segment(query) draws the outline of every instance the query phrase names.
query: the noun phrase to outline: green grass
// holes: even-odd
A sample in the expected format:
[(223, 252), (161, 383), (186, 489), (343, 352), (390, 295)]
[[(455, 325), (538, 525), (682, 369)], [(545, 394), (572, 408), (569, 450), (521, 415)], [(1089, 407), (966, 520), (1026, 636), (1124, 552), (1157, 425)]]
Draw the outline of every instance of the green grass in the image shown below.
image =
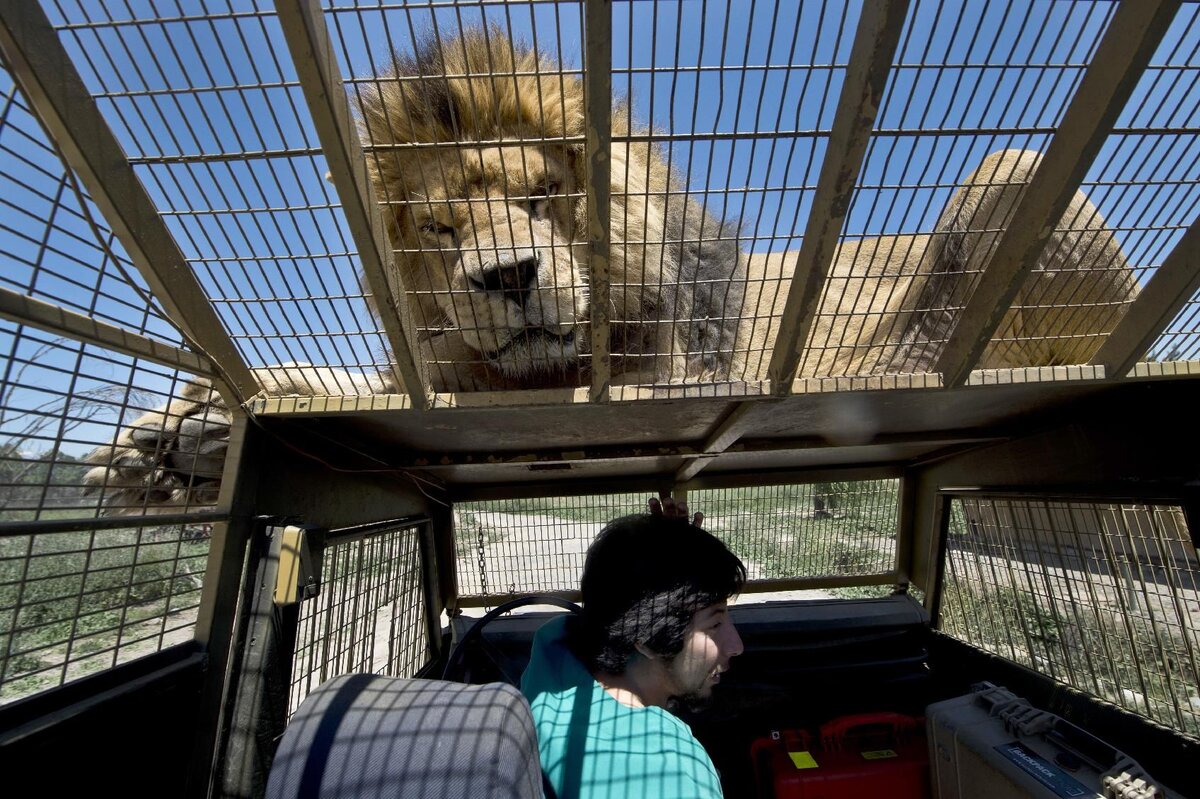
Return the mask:
[(125, 530), (47, 534), (0, 539), (0, 664), (7, 694), (22, 689), (13, 683), (24, 676), (60, 664), (70, 646), (72, 660), (82, 654), (110, 649), (136, 624), (157, 621), (198, 602), (209, 546), (208, 540), (182, 540), (179, 528), (147, 528), (141, 531)]
[[(774, 489), (697, 491), (688, 498), (693, 507), (706, 512), (706, 526), (744, 560), (756, 564), (765, 578), (848, 576), (886, 572), (895, 567), (895, 539), (898, 514), (898, 482), (893, 480), (778, 487)], [(851, 596), (879, 595), (879, 587), (867, 586), (841, 590)], [(816, 495), (823, 496), (827, 515), (816, 512)]]
[(1068, 606), (1059, 599), (1056, 609), (1045, 606), (1042, 598), (1011, 586), (985, 587), (961, 579), (947, 581), (942, 600), (941, 629), (946, 633), (1134, 711), (1193, 736), (1200, 736), (1200, 715), (1194, 703), (1200, 692), (1200, 676), (1188, 654), (1188, 644), (1175, 629), (1148, 624), (1148, 620), (1111, 610), (1106, 611), (1078, 603)]

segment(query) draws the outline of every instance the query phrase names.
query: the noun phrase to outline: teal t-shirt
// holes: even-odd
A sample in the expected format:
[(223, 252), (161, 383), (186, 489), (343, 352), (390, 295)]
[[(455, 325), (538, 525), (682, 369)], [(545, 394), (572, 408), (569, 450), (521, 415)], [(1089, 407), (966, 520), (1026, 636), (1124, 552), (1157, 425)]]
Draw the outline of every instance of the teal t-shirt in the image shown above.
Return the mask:
[(659, 707), (635, 708), (622, 704), (608, 694), (564, 643), (566, 616), (547, 622), (535, 636), (530, 664), (522, 677), (521, 687), (531, 706), (538, 737), (541, 765), (558, 799), (623, 799), (630, 797), (652, 799), (703, 799), (722, 797), (718, 775), (707, 753), (682, 721)]

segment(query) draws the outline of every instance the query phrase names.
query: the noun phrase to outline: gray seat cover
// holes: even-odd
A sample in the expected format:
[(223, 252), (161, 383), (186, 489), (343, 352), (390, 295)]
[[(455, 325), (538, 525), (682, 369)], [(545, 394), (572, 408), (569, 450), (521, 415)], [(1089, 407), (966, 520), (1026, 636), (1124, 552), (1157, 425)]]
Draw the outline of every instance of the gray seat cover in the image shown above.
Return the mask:
[(331, 679), (307, 697), (289, 723), (274, 760), (266, 792), (267, 799), (365, 799), (377, 797), (430, 797), (436, 799), (482, 799), (543, 796), (537, 743), (528, 704), (518, 690), (504, 683), (478, 686), (438, 681), (401, 679), (359, 674)]

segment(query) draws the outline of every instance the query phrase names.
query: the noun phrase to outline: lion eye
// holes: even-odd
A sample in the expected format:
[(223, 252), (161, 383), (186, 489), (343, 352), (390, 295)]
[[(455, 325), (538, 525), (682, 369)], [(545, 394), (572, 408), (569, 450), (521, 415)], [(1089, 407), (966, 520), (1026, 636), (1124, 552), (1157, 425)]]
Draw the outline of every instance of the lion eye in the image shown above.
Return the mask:
[(558, 183), (552, 182), (530, 191), (530, 207), (531, 213), (534, 219), (545, 219), (548, 209), (548, 202), (551, 196), (558, 194), (560, 187)]
[(455, 228), (431, 221), (425, 223), (420, 226), (420, 232), (439, 236), (444, 235), (448, 235), (453, 236), (455, 232)]

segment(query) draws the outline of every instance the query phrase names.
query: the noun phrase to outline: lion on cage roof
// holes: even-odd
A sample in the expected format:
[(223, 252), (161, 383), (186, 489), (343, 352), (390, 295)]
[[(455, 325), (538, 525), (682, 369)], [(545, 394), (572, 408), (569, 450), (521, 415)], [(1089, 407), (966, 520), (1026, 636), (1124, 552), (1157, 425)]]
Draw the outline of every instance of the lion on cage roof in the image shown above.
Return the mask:
[[(578, 386), (588, 382), (591, 306), (589, 302), (586, 129), (584, 82), (545, 56), (493, 29), (467, 29), (452, 39), (429, 39), (387, 66), (374, 88), (360, 93), (361, 126), (372, 180), (394, 250), (394, 285), (404, 285), (436, 392)], [(638, 132), (625, 102), (613, 108), (610, 180), (608, 344), (613, 384), (667, 384), (764, 380), (798, 254), (746, 253), (736, 223), (710, 215), (702, 199), (688, 194), (661, 151)], [(1031, 151), (1003, 150), (990, 155), (962, 181), (931, 232), (845, 240), (835, 254), (800, 362), (799, 377), (929, 372), (1041, 156)], [(1077, 192), (977, 366), (992, 368), (1084, 363), (1092, 356), (1138, 289), (1114, 235), (1087, 197)], [(92, 452), (88, 480), (113, 512), (167, 503), (210, 504), (215, 500), (228, 433), (228, 414), (204, 380), (189, 384), (174, 402), (135, 421), (110, 445)], [(255, 371), (266, 391), (276, 394), (318, 394), (331, 381), (365, 393), (395, 393), (399, 388), (390, 372), (363, 379), (323, 367), (289, 364)], [(405, 146), (454, 142), (452, 147)]]

